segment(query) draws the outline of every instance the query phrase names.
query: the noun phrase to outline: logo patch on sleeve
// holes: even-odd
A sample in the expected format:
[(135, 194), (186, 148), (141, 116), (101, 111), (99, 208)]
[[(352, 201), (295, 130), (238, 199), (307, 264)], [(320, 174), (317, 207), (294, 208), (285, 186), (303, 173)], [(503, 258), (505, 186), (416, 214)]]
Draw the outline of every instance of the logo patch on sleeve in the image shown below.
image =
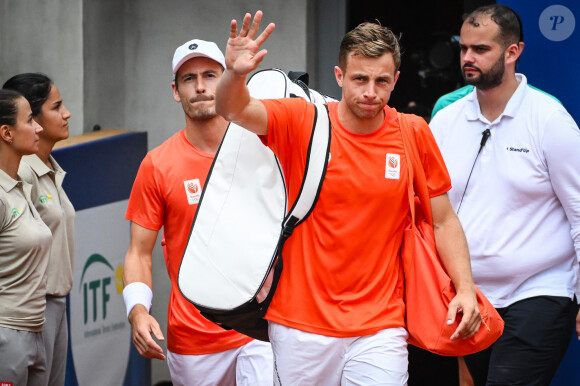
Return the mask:
[(386, 158), (385, 179), (400, 179), (400, 154), (395, 154), (387, 153)]
[(192, 180), (184, 181), (185, 192), (188, 200), (189, 205), (193, 205), (198, 203), (201, 196), (202, 188), (199, 179), (194, 179)]

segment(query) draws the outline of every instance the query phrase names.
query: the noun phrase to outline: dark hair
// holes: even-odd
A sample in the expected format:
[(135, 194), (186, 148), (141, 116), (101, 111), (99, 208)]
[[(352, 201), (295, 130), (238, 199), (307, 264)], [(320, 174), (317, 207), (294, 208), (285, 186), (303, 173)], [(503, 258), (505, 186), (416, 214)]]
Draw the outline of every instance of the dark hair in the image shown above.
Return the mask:
[(0, 89), (0, 125), (8, 125), (13, 126), (16, 124), (18, 111), (17, 100), (24, 97), (21, 94), (15, 91), (6, 89)]
[(40, 115), (42, 106), (47, 100), (53, 84), (52, 80), (47, 75), (40, 73), (23, 73), (14, 76), (4, 83), (3, 88), (17, 91), (23, 95), (28, 101), (31, 107), (32, 115), (35, 116)]
[(468, 14), (464, 15), (463, 21), (477, 27), (481, 24), (479, 18), (482, 16), (487, 16), (499, 26), (499, 33), (497, 39), (501, 43), (506, 47), (512, 44), (517, 44), (523, 41), (523, 30), (521, 20), (515, 11), (504, 5), (496, 4), (493, 4), (480, 7)]
[(392, 54), (395, 67), (395, 71), (398, 71), (401, 61), (401, 53), (398, 39), (390, 29), (379, 24), (369, 22), (365, 22), (360, 24), (354, 29), (348, 32), (343, 38), (340, 46), (339, 55), (339, 66), (343, 72), (346, 68), (347, 58), (350, 53), (370, 58), (377, 58), (387, 53)]

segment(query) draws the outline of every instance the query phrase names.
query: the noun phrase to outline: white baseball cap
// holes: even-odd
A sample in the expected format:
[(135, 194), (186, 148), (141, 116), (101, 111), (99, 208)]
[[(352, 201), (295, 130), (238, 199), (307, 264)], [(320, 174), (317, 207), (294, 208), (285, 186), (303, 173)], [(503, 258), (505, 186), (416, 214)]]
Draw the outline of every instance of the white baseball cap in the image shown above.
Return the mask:
[(197, 57), (207, 57), (217, 62), (225, 69), (225, 59), (223, 54), (215, 43), (197, 39), (195, 39), (187, 42), (176, 49), (172, 62), (173, 74), (175, 75), (184, 62), (192, 58)]

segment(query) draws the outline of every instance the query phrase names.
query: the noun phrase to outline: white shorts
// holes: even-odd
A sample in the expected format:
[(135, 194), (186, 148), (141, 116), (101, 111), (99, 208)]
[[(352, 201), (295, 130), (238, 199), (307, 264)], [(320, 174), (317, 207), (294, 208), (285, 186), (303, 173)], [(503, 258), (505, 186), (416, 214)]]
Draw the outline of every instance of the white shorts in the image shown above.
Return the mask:
[(217, 353), (201, 355), (181, 355), (168, 351), (167, 359), (172, 381), (174, 386), (213, 386), (217, 385), (224, 386), (230, 385), (245, 386), (271, 386), (273, 382), (273, 359), (271, 345), (266, 342), (255, 340), (241, 347)]
[(311, 385), (325, 386), (350, 385), (407, 385), (408, 371), (407, 331), (403, 328), (386, 329), (369, 336), (346, 338), (329, 337), (305, 332), (278, 324), (269, 321), (269, 335), (274, 355), (274, 385), (298, 385), (302, 386)]

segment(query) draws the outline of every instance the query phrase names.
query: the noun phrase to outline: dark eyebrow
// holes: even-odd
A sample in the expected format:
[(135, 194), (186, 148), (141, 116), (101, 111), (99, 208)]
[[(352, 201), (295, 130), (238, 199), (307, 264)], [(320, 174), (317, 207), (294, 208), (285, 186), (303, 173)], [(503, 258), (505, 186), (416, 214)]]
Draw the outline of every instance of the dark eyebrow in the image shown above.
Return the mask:
[[(219, 72), (215, 70), (208, 69), (200, 73), (199, 74), (203, 75), (212, 74), (216, 74)], [(185, 73), (181, 75), (180, 79), (184, 79), (185, 77), (192, 76), (197, 76), (198, 74), (198, 73), (190, 72), (189, 73)]]
[[(480, 49), (485, 48), (489, 49), (490, 47), (489, 45), (485, 44), (475, 44), (470, 46), (470, 47), (476, 49)], [(467, 48), (467, 45), (460, 43), (459, 42), (459, 47), (462, 48)]]

